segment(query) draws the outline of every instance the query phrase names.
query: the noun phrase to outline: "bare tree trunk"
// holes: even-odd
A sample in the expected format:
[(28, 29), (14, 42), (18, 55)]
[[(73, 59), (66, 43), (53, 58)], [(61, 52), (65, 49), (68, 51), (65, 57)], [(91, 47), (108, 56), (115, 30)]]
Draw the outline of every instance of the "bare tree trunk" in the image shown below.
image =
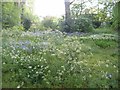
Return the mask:
[(70, 0), (65, 0), (65, 21), (67, 21), (70, 17)]
[(70, 9), (70, 5), (76, 0), (73, 0), (71, 3), (70, 0), (64, 0), (65, 4), (65, 23), (66, 27), (65, 30), (66, 28), (65, 32), (67, 30), (69, 32), (72, 30), (71, 25), (71, 20)]
[(71, 24), (70, 11), (70, 0), (65, 0), (65, 26), (64, 31), (69, 32), (73, 29), (71, 29)]
[(20, 16), (21, 20), (21, 24), (23, 24), (24, 14), (24, 6), (26, 2), (26, 0), (23, 0), (19, 2), (19, 5), (21, 9), (21, 13)]

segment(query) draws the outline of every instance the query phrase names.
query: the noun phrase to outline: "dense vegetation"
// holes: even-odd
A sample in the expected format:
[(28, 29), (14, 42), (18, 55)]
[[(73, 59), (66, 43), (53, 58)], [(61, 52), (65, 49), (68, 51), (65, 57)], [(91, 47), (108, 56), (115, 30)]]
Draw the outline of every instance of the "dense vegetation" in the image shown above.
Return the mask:
[(118, 63), (117, 55), (118, 57), (117, 46), (117, 35), (109, 34), (92, 34), (80, 36), (72, 35), (74, 36), (69, 36), (60, 32), (61, 31), (43, 32), (44, 33), (22, 32), (16, 31), (12, 32), (8, 30), (5, 30), (1, 33), (3, 33), (3, 51), (2, 56), (3, 62), (3, 87), (35, 87), (39, 88), (48, 87), (52, 88), (59, 87), (63, 88), (70, 87), (85, 88), (89, 87), (94, 88), (114, 88), (118, 87), (117, 81), (118, 79), (118, 65), (117, 61)]
[[(90, 8), (86, 8), (86, 2), (93, 3), (93, 0), (87, 0), (84, 2), (75, 0), (70, 7), (70, 16), (66, 21), (66, 16), (61, 18), (51, 17), (53, 16), (47, 16), (41, 19), (38, 17), (32, 14), (32, 11), (30, 11), (29, 7), (25, 6), (25, 2), (2, 2), (2, 29), (0, 32), (3, 36), (0, 36), (0, 40), (2, 40), (2, 87), (5, 88), (118, 88), (118, 80), (119, 82), (118, 73), (118, 40), (119, 40), (117, 32), (119, 29), (119, 25), (120, 17), (119, 19), (120, 12), (118, 12), (119, 7), (120, 3), (116, 0), (113, 3), (111, 0), (107, 0), (108, 2), (103, 1), (105, 0), (100, 0), (98, 4), (105, 7), (101, 8), (94, 9), (94, 7)], [(33, 0), (28, 0), (28, 4), (32, 5), (29, 1)]]

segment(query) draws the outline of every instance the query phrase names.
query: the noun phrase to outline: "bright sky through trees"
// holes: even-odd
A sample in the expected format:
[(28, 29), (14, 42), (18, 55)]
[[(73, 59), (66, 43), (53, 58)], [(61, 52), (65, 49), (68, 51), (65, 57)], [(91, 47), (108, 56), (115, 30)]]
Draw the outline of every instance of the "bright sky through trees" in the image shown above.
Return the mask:
[[(33, 10), (35, 15), (44, 17), (45, 16), (54, 16), (59, 17), (65, 14), (65, 11), (64, 0), (35, 0), (34, 2), (34, 6)], [(86, 2), (86, 6), (89, 8), (92, 7), (96, 8), (95, 7), (97, 8), (97, 4), (98, 0), (93, 1), (92, 3), (88, 2)], [(103, 6), (99, 5), (99, 8), (103, 8)], [(72, 1), (74, 0), (69, 0)]]
[(65, 11), (64, 4), (64, 0), (35, 0), (34, 5), (34, 13), (35, 15), (44, 17), (45, 16), (58, 16), (58, 17), (62, 15), (64, 15)]

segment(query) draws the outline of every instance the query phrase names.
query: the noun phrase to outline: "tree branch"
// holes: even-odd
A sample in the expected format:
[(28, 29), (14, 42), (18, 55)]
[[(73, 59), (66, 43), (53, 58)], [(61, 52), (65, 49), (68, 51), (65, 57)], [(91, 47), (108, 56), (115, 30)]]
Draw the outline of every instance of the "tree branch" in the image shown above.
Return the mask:
[(75, 0), (72, 0), (74, 1), (70, 2), (71, 5)]

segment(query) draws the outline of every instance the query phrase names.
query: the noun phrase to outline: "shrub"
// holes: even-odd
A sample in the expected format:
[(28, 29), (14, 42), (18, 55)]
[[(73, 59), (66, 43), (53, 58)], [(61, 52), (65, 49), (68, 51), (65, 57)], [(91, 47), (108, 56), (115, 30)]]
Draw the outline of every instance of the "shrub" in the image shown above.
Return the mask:
[(6, 28), (4, 29), (10, 28), (14, 26), (19, 24), (21, 21), (19, 16), (20, 14), (20, 10), (21, 12), (20, 8), (15, 5), (14, 6), (14, 2), (4, 2), (0, 4), (2, 5), (0, 10), (2, 11), (0, 12), (2, 19), (1, 20), (2, 24), (2, 28)]
[(120, 10), (119, 12), (120, 6), (120, 1), (118, 2), (117, 2), (115, 6), (113, 8), (113, 13), (112, 11), (113, 15), (113, 22), (112, 27), (114, 30), (118, 30), (120, 27)]
[(99, 21), (93, 21), (92, 23), (94, 28), (99, 28), (101, 26), (101, 22)]
[(84, 14), (80, 16), (83, 18), (89, 18), (92, 22), (93, 27), (96, 28), (100, 27), (102, 22), (103, 21), (99, 21), (99, 17), (96, 17), (99, 15), (95, 14)]
[(23, 26), (14, 26), (10, 29), (17, 30), (24, 30)]
[(115, 42), (106, 40), (96, 40), (95, 43), (96, 45), (102, 48), (106, 48), (114, 46)]
[(33, 32), (38, 31), (43, 31), (48, 29), (42, 25), (44, 24), (38, 23), (36, 24), (32, 24), (30, 28), (30, 31), (35, 31)]
[[(51, 17), (45, 17), (43, 21), (41, 23), (44, 28), (48, 29), (52, 29), (53, 30), (58, 29), (58, 27), (57, 18)], [(41, 28), (41, 27), (40, 26), (40, 28)]]
[(71, 32), (73, 30), (71, 29), (70, 31), (70, 27), (67, 25), (66, 25), (65, 21), (60, 21), (59, 24), (60, 24), (59, 27), (60, 25), (59, 30), (65, 32), (63, 31), (67, 32)]
[(71, 32), (91, 32), (93, 29), (92, 22), (87, 18), (82, 18), (78, 17), (80, 18), (74, 19), (71, 20), (69, 25), (68, 25), (64, 23), (63, 24), (63, 28), (66, 30), (64, 31)]
[(25, 18), (23, 22), (23, 26), (26, 32), (30, 27), (31, 25), (31, 20), (26, 18)]

